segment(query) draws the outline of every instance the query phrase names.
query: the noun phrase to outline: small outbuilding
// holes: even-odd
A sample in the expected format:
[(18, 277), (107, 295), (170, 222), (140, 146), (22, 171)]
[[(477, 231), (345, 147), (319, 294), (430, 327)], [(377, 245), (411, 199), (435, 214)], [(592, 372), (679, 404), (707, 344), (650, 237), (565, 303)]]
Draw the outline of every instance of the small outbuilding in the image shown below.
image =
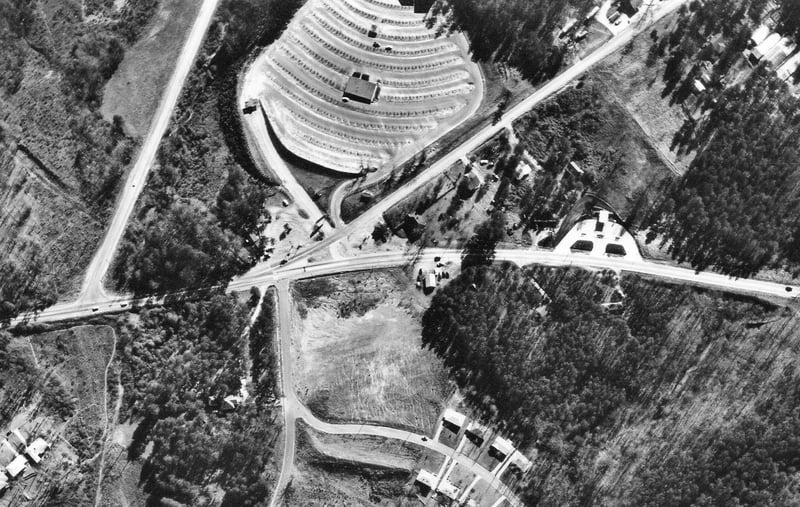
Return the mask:
[(369, 80), (369, 76), (365, 74), (360, 74), (357, 78), (356, 73), (348, 79), (343, 95), (346, 98), (367, 104), (371, 104), (377, 100), (379, 93), (379, 85)]
[(26, 448), (25, 453), (35, 465), (42, 461), (44, 454), (49, 448), (50, 444), (42, 438), (37, 438), (33, 443)]
[(422, 468), (418, 473), (415, 483), (416, 482), (430, 489), (435, 488), (438, 479), (436, 475)]
[(466, 416), (452, 409), (447, 408), (445, 411), (443, 416), (442, 421), (443, 426), (450, 430), (454, 433), (458, 433), (463, 426), (465, 425), (466, 421)]
[(18, 455), (14, 460), (6, 466), (6, 472), (9, 477), (13, 479), (18, 477), (27, 467), (28, 463), (26, 458), (22, 455)]
[(511, 441), (508, 440), (499, 436), (498, 435), (493, 442), (490, 447), (490, 455), (491, 455), (500, 461), (503, 461), (515, 451), (515, 449)]
[(457, 501), (458, 496), (460, 489), (456, 486), (451, 483), (446, 479), (444, 479), (438, 484), (437, 491), (452, 501)]
[(427, 290), (432, 290), (437, 287), (438, 283), (435, 273), (431, 272), (425, 276), (424, 283), (424, 288)]
[(515, 452), (512, 457), (510, 466), (517, 468), (520, 472), (525, 473), (533, 466), (530, 460), (520, 452)]
[(520, 181), (528, 177), (533, 171), (531, 167), (528, 163), (524, 161), (520, 161), (514, 171), (514, 176), (516, 181)]

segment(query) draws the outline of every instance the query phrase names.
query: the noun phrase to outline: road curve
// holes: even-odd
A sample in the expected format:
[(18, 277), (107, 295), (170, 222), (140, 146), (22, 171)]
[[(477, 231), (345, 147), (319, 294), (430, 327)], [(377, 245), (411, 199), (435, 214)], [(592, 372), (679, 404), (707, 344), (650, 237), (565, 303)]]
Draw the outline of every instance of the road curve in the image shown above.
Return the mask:
[(315, 417), (298, 398), (294, 386), (294, 375), (292, 369), (291, 338), (291, 295), (289, 289), (289, 278), (284, 278), (276, 283), (278, 302), (278, 325), (277, 344), (280, 360), (280, 382), (282, 393), (282, 409), (284, 417), (284, 448), (281, 464), (281, 471), (270, 502), (271, 507), (278, 505), (284, 490), (290, 480), (294, 467), (294, 457), (296, 452), (297, 420), (302, 418), (312, 429), (329, 434), (374, 436), (402, 441), (426, 448), (450, 458), (471, 471), (502, 494), (515, 507), (522, 507), (523, 503), (492, 473), (474, 461), (443, 444), (422, 435), (399, 429), (365, 424), (333, 424), (324, 422)]
[(128, 175), (121, 193), (118, 198), (115, 212), (110, 225), (86, 272), (78, 300), (83, 301), (103, 300), (107, 298), (103, 286), (103, 280), (125, 231), (127, 222), (135, 207), (138, 197), (145, 185), (151, 168), (186, 79), (196, 58), (214, 14), (220, 0), (204, 0), (201, 8), (177, 61), (176, 66), (152, 121), (147, 135), (134, 166)]

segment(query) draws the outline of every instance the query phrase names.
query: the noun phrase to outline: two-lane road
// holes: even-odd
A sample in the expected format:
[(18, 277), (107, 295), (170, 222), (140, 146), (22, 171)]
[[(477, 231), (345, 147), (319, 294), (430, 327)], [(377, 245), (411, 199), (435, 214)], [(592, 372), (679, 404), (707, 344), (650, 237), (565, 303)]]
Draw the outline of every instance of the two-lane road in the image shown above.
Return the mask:
[(135, 207), (138, 197), (145, 185), (151, 168), (186, 79), (196, 58), (214, 14), (220, 0), (203, 0), (202, 6), (176, 63), (176, 67), (163, 95), (135, 164), (129, 173), (117, 202), (116, 209), (110, 225), (86, 272), (79, 297), (79, 301), (88, 302), (105, 300), (107, 297), (103, 288), (103, 280), (125, 231), (126, 225)]
[[(701, 272), (678, 266), (606, 256), (592, 256), (581, 253), (559, 253), (549, 250), (500, 249), (496, 251), (495, 262), (509, 261), (521, 266), (535, 264), (556, 267), (573, 267), (589, 269), (608, 269), (620, 272), (635, 273), (722, 291), (766, 297), (792, 299), (800, 294), (800, 285), (790, 285), (762, 280), (734, 278), (717, 273)], [(248, 273), (232, 280), (227, 287), (228, 292), (249, 290), (253, 286), (262, 287), (285, 281), (331, 275), (341, 273), (395, 267), (420, 263), (433, 263), (436, 257), (455, 266), (460, 264), (461, 250), (429, 248), (421, 251), (399, 251), (364, 254), (354, 257), (321, 261), (312, 263), (290, 263), (275, 269)], [(148, 304), (163, 304), (164, 298), (136, 298), (129, 296), (106, 296), (105, 298), (89, 302), (78, 301), (54, 306), (34, 315), (27, 314), (14, 319), (11, 324), (16, 325), (25, 321), (43, 323), (83, 318), (96, 314), (111, 313), (129, 310), (133, 306)]]

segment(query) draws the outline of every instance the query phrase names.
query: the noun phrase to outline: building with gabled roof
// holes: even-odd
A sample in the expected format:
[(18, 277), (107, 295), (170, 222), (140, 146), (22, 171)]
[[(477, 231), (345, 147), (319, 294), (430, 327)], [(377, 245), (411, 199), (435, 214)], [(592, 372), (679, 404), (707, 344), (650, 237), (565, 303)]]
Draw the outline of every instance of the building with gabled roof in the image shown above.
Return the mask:
[(453, 501), (457, 501), (460, 489), (456, 486), (451, 483), (446, 479), (443, 479), (439, 484), (436, 490), (445, 496), (449, 499)]
[(524, 473), (528, 471), (532, 467), (532, 463), (526, 456), (521, 453), (517, 451), (512, 455), (511, 462), (510, 466), (517, 468), (520, 472)]
[(787, 59), (777, 68), (776, 72), (779, 78), (785, 81), (792, 77), (797, 71), (800, 66), (800, 51), (794, 54), (794, 55)]
[(753, 32), (750, 38), (750, 42), (752, 46), (757, 46), (764, 42), (770, 34), (770, 30), (766, 25), (761, 25)]
[(442, 418), (443, 422), (443, 425), (455, 433), (459, 432), (466, 422), (466, 416), (452, 409), (446, 409)]
[(515, 451), (515, 449), (511, 441), (499, 436), (497, 436), (493, 442), (490, 447), (490, 451), (492, 451), (499, 461), (503, 461)]
[(436, 486), (438, 480), (438, 476), (424, 469), (420, 469), (418, 473), (416, 478), (416, 482), (421, 484), (433, 490)]
[(28, 464), (27, 459), (23, 455), (19, 455), (12, 460), (6, 467), (6, 472), (10, 478), (14, 479), (20, 475), (20, 473), (24, 471)]
[(26, 448), (25, 453), (30, 459), (34, 464), (40, 463), (42, 459), (44, 454), (50, 446), (50, 444), (42, 438), (38, 438), (33, 442)]
[(483, 443), (485, 441), (485, 437), (488, 432), (487, 428), (481, 425), (475, 421), (471, 421), (468, 426), (465, 432), (465, 437), (476, 446), (480, 447)]

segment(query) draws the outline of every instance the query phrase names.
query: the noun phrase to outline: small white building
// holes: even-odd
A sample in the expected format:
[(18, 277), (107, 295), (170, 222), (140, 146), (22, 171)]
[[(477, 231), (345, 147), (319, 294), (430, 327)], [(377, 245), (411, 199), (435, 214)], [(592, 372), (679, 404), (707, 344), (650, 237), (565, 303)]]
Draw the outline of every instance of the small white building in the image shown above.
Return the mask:
[(532, 169), (530, 165), (525, 161), (520, 161), (516, 168), (515, 167), (514, 176), (517, 181), (520, 181), (526, 178), (532, 173)]
[(51, 445), (42, 438), (37, 438), (31, 445), (26, 448), (25, 453), (30, 459), (34, 464), (40, 463), (42, 459), (44, 454)]
[(511, 460), (511, 466), (516, 467), (520, 472), (525, 473), (533, 466), (530, 460), (520, 452), (515, 452)]
[(27, 459), (22, 455), (18, 455), (14, 460), (6, 466), (6, 472), (10, 478), (14, 479), (20, 475), (24, 471), (28, 464)]
[(445, 411), (443, 417), (443, 422), (456, 432), (460, 431), (461, 427), (463, 427), (466, 421), (466, 416), (452, 409), (447, 408)]
[(515, 449), (511, 441), (508, 440), (499, 436), (498, 435), (490, 446), (490, 450), (493, 451), (500, 461), (503, 461), (510, 455), (515, 451)]
[(443, 479), (437, 488), (437, 491), (445, 496), (449, 499), (453, 501), (457, 501), (460, 489), (456, 486), (451, 483), (446, 479)]
[(750, 40), (751, 45), (756, 46), (760, 45), (770, 34), (770, 29), (764, 25), (760, 25), (752, 34)]
[(438, 477), (434, 474), (422, 468), (418, 473), (416, 480), (419, 483), (431, 489), (435, 488), (438, 480)]
[(437, 286), (438, 282), (436, 276), (434, 272), (430, 272), (425, 276), (424, 283), (424, 288), (427, 289), (435, 289)]

